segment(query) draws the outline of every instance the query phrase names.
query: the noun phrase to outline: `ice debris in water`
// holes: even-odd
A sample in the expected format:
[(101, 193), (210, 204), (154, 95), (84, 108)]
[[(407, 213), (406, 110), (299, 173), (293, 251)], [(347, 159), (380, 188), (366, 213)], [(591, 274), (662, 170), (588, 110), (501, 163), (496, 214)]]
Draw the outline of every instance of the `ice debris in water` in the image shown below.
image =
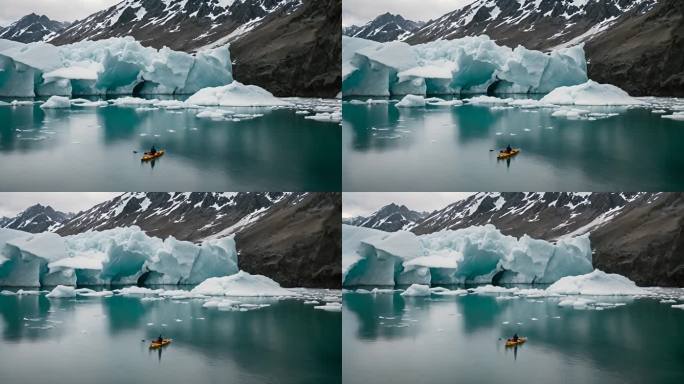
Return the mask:
[(514, 49), (498, 45), (485, 35), (448, 40), (441, 40), (412, 46), (406, 43), (397, 41), (384, 43), (344, 36), (342, 38), (342, 87), (344, 95), (373, 95), (382, 96), (411, 94), (416, 95), (434, 94), (501, 93), (546, 93), (558, 87), (585, 83), (588, 79), (586, 61), (582, 44), (548, 53), (530, 50), (520, 46)]
[(402, 291), (401, 296), (430, 296), (431, 294), (430, 287), (427, 285), (417, 284), (413, 284), (403, 292)]
[(56, 109), (71, 108), (71, 102), (68, 97), (58, 96), (51, 96), (47, 101), (40, 106), (40, 108), (45, 109)]
[(278, 106), (291, 105), (287, 101), (277, 98), (264, 89), (253, 85), (244, 85), (236, 81), (227, 85), (216, 87), (210, 87), (202, 89), (187, 99), (185, 103), (207, 106), (242, 106), (246, 107), (259, 106)]
[(330, 302), (324, 305), (316, 306), (314, 306), (314, 309), (322, 310), (332, 312), (341, 312), (342, 307), (342, 303)]
[(342, 265), (344, 286), (370, 285), (391, 286), (398, 284), (421, 284), (425, 285), (479, 283), (491, 283), (495, 280), (500, 283), (552, 283), (562, 277), (592, 272), (590, 240), (587, 235), (562, 240), (553, 243), (524, 236), (520, 238), (504, 235), (492, 225), (477, 226), (456, 230), (451, 230), (418, 236), (408, 231), (388, 232), (367, 228), (343, 225)]
[(58, 95), (62, 96), (81, 95), (151, 94), (191, 94), (203, 88), (220, 86), (232, 82), (232, 67), (228, 46), (200, 51), (193, 55), (164, 47), (158, 50), (150, 47), (144, 47), (131, 36), (93, 41), (88, 40), (60, 46), (39, 42), (25, 44), (0, 39), (0, 96), (34, 97), (44, 95)]

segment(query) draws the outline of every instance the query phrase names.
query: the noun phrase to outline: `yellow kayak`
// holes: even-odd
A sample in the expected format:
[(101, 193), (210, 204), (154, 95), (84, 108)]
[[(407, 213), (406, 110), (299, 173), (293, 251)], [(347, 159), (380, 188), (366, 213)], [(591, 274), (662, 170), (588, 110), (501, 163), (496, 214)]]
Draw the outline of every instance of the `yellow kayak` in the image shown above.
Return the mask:
[(151, 342), (149, 349), (157, 349), (165, 346), (171, 343), (172, 339), (162, 339), (164, 340), (160, 343), (159, 343), (155, 341)]
[(514, 149), (513, 148), (511, 152), (500, 151), (498, 155), (497, 154), (497, 159), (506, 159), (514, 156), (518, 154), (521, 150), (518, 148)]
[(508, 347), (512, 347), (520, 345), (526, 342), (526, 337), (521, 337), (516, 341), (515, 341), (512, 339), (510, 339), (506, 340), (505, 346)]
[(147, 161), (155, 159), (160, 157), (164, 155), (165, 151), (164, 150), (160, 150), (154, 153), (146, 152), (145, 152), (142, 158), (141, 157), (141, 161)]

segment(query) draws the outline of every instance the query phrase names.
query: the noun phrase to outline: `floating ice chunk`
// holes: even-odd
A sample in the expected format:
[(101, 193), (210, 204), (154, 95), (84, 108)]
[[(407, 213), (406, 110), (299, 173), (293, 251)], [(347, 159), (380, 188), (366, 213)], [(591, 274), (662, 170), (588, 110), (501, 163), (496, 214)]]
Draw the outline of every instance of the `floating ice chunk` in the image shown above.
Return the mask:
[(476, 96), (465, 100), (467, 103), (475, 105), (504, 105), (508, 104), (514, 100), (512, 99), (504, 99), (496, 97), (491, 96), (479, 95), (481, 96)]
[(46, 297), (51, 298), (67, 298), (74, 297), (77, 295), (74, 287), (69, 286), (57, 285), (51, 292), (46, 295)]
[(163, 289), (153, 289), (142, 287), (134, 286), (129, 287), (125, 287), (121, 289), (113, 291), (119, 294), (126, 296), (147, 295), (156, 295), (163, 292)]
[(401, 296), (408, 296), (412, 297), (423, 296), (430, 296), (431, 294), (430, 287), (427, 285), (415, 284), (413, 284), (403, 292), (402, 291)]
[(563, 307), (572, 307), (576, 309), (587, 309), (589, 305), (594, 303), (595, 301), (590, 299), (582, 298), (567, 298), (559, 301), (558, 306)]
[(320, 304), (320, 302), (315, 300), (307, 300), (303, 302), (303, 304), (308, 305), (316, 305)]
[(547, 288), (547, 292), (554, 293), (572, 295), (645, 295), (649, 293), (646, 290), (637, 286), (634, 282), (623, 276), (616, 274), (608, 274), (597, 269), (590, 273), (584, 275), (563, 277)]
[(676, 112), (671, 115), (662, 115), (661, 118), (674, 120), (683, 121), (684, 121), (684, 112)]
[(444, 100), (437, 98), (428, 98), (430, 99), (426, 99), (426, 104), (430, 106), (460, 106), (464, 104), (463, 101), (456, 99), (448, 100)]
[(71, 103), (68, 97), (58, 96), (51, 96), (47, 101), (40, 106), (41, 108), (46, 109), (52, 109), (69, 108), (71, 107)]
[(520, 289), (515, 287), (513, 288), (507, 288), (499, 286), (495, 286), (488, 284), (488, 285), (471, 288), (467, 290), (475, 294), (511, 294), (515, 293)]
[(602, 84), (589, 80), (586, 83), (572, 86), (568, 86), (558, 87), (542, 98), (541, 102), (553, 104), (568, 105), (646, 105), (643, 101), (634, 98), (618, 87), (608, 84)]
[(134, 106), (149, 105), (153, 105), (159, 102), (157, 99), (146, 99), (135, 97), (125, 96), (127, 97), (122, 97), (115, 99), (109, 101), (116, 106)]
[(655, 109), (651, 111), (651, 113), (656, 114), (664, 114), (668, 112), (665, 110), (659, 109)]
[(671, 308), (679, 309), (683, 309), (684, 311), (684, 304), (679, 304), (677, 305), (672, 305)]
[(325, 122), (331, 122), (338, 123), (342, 120), (342, 115), (341, 110), (340, 112), (336, 112), (328, 113), (325, 112), (321, 113), (317, 113), (314, 115), (309, 116), (305, 116), (305, 119), (307, 119)]
[(342, 303), (327, 303), (324, 305), (318, 306), (314, 306), (314, 309), (322, 310), (332, 312), (341, 312), (342, 307)]
[(409, 108), (424, 107), (426, 104), (425, 98), (423, 96), (415, 95), (410, 95), (410, 94), (403, 97), (395, 106), (400, 108), (404, 107)]
[(267, 277), (259, 275), (252, 275), (244, 271), (240, 271), (233, 275), (229, 276), (208, 278), (197, 286), (191, 290), (192, 293), (210, 296), (284, 296), (298, 296), (298, 293), (282, 288), (278, 283)]
[(218, 87), (210, 87), (201, 89), (187, 99), (186, 103), (195, 105), (216, 106), (242, 106), (246, 107), (255, 106), (280, 106), (291, 105), (291, 103), (275, 97), (269, 92), (264, 89), (254, 85), (245, 85), (235, 81), (227, 85)]
[(445, 296), (459, 296), (468, 294), (468, 291), (464, 289), (459, 289), (451, 290), (441, 287), (432, 287), (434, 288), (430, 288), (431, 293), (436, 295)]
[(71, 101), (71, 106), (78, 107), (82, 107), (84, 108), (88, 107), (92, 108), (108, 106), (109, 104), (108, 102), (103, 100), (99, 101), (92, 101), (80, 99), (74, 99), (72, 100)]

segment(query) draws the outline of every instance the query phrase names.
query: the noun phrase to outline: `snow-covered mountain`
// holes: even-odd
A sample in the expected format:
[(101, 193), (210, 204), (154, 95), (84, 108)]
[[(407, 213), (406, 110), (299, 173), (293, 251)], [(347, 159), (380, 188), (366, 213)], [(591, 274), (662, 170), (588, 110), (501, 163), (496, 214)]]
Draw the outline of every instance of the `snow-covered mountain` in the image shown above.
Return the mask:
[(0, 39), (4, 39), (27, 43), (41, 41), (47, 41), (53, 38), (61, 31), (68, 27), (70, 23), (66, 22), (61, 22), (49, 19), (47, 16), (32, 13), (23, 17), (17, 21), (6, 27), (0, 27)]
[(230, 43), (231, 56), (234, 62), (233, 72), (237, 80), (243, 83), (258, 85), (279, 96), (304, 96), (333, 97), (339, 92), (340, 72), (340, 30), (341, 17), (340, 0), (126, 0), (76, 22), (48, 41), (53, 44), (61, 45), (89, 39), (93, 40), (124, 36), (133, 36), (145, 46), (159, 48), (166, 46), (174, 50), (193, 52), (206, 47), (213, 47)]
[(36, 204), (26, 209), (14, 217), (4, 217), (0, 218), (0, 228), (7, 228), (19, 230), (27, 232), (36, 233), (47, 231), (53, 231), (60, 227), (73, 216), (73, 214), (56, 211), (51, 206), (44, 206), (40, 204)]
[(360, 216), (348, 219), (342, 223), (346, 224), (377, 229), (390, 232), (401, 230), (410, 230), (428, 214), (426, 213), (409, 210), (405, 205), (399, 205), (392, 203), (381, 208), (367, 217)]
[(285, 286), (339, 287), (341, 279), (341, 262), (339, 256), (341, 240), (340, 218), (341, 212), (341, 195), (337, 193), (299, 193), (277, 192), (239, 193), (198, 192), (194, 193), (126, 193), (78, 213), (70, 219), (45, 228), (63, 236), (81, 233), (91, 230), (102, 230), (136, 225), (149, 235), (161, 238), (172, 236), (177, 239), (198, 242), (205, 239), (218, 238), (234, 234), (239, 255), (239, 268), (248, 272), (269, 276)]
[(343, 29), (343, 34), (348, 36), (362, 38), (381, 42), (385, 42), (399, 40), (404, 40), (410, 36), (424, 24), (423, 22), (417, 22), (405, 19), (399, 14), (395, 15), (390, 13), (386, 13), (379, 16), (362, 26), (353, 25)]
[(462, 8), (446, 14), (430, 22), (415, 33), (407, 40), (412, 43), (431, 41), (439, 38), (450, 39), (467, 36), (486, 34), (500, 43), (511, 46), (521, 44), (530, 49), (545, 49), (561, 45), (575, 44), (589, 39), (614, 25), (619, 17), (633, 10), (640, 13), (649, 12), (658, 0), (477, 0)]
[(677, 0), (476, 0), (470, 4), (446, 14), (428, 23), (404, 40), (412, 45), (440, 39), (450, 39), (485, 34), (499, 43), (512, 47), (522, 45), (529, 49), (545, 50), (584, 43), (589, 65), (589, 77), (594, 80), (617, 85), (635, 95), (677, 95), (684, 94), (681, 86), (684, 70), (678, 58), (684, 47), (684, 42), (679, 38), (684, 18), (684, 2)]
[(684, 286), (684, 193), (568, 193), (516, 192), (512, 193), (479, 193), (432, 212), (409, 230), (417, 234), (426, 234), (448, 229), (454, 230), (478, 225), (493, 224), (504, 234), (519, 237), (524, 235), (551, 241), (564, 237), (589, 234), (592, 246), (594, 267), (610, 272), (622, 274), (642, 285)]

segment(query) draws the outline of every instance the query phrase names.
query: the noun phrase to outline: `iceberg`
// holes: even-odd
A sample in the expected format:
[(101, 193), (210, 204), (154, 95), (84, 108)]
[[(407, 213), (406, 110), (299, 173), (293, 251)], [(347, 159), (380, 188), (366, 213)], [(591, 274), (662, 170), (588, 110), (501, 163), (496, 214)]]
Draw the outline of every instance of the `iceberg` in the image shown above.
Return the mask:
[(590, 295), (594, 296), (607, 295), (649, 295), (648, 291), (637, 286), (634, 282), (623, 276), (616, 274), (609, 274), (597, 269), (592, 272), (583, 275), (563, 277), (547, 288), (546, 292), (567, 295)]
[(543, 103), (562, 105), (610, 106), (642, 105), (646, 105), (646, 103), (631, 96), (623, 90), (613, 85), (607, 84), (601, 84), (591, 80), (584, 83), (572, 86), (561, 86), (553, 90), (540, 100)]
[(131, 94), (135, 95), (158, 94), (192, 94), (204, 88), (224, 85), (233, 82), (231, 61), (228, 45), (192, 54), (172, 50), (166, 47), (158, 50), (150, 47), (144, 47), (131, 36), (93, 41), (84, 41), (61, 46), (40, 42), (25, 44), (0, 39), (0, 96), (29, 97), (55, 95), (62, 96)]
[(40, 108), (45, 109), (71, 108), (71, 102), (68, 97), (58, 96), (51, 96), (47, 101), (40, 106)]
[(552, 283), (563, 277), (586, 274), (592, 271), (592, 252), (588, 235), (559, 240), (555, 243), (523, 236), (519, 238), (504, 235), (492, 225), (477, 226), (456, 230), (449, 230), (418, 236), (410, 232), (401, 231), (391, 233), (373, 229), (344, 225), (342, 229), (343, 241), (343, 286), (373, 285), (420, 284), (424, 285), (477, 283), (488, 284), (511, 283)]
[(412, 297), (417, 297), (430, 296), (432, 292), (431, 291), (428, 285), (417, 284), (413, 284), (399, 295), (403, 296)]
[(581, 84), (587, 81), (587, 68), (583, 44), (546, 53), (530, 50), (520, 46), (514, 49), (498, 45), (486, 35), (449, 40), (440, 40), (413, 46), (400, 42), (380, 43), (343, 35), (342, 46), (343, 95), (347, 96), (360, 95), (375, 95), (379, 96), (404, 95), (491, 93), (497, 94), (516, 93), (546, 93), (558, 87)]
[(244, 271), (240, 271), (237, 273), (229, 276), (215, 277), (207, 279), (192, 289), (191, 294), (210, 296), (229, 296), (244, 297), (267, 296), (300, 296), (297, 293), (281, 287), (278, 283), (265, 276), (259, 275), (252, 275)]
[(426, 105), (426, 101), (424, 97), (419, 95), (412, 95), (410, 94), (403, 97), (396, 105), (396, 107), (409, 107), (407, 108), (416, 107), (423, 107)]
[(171, 236), (165, 240), (148, 236), (137, 226), (99, 231), (92, 231), (64, 237), (48, 232), (34, 234), (8, 229), (0, 229), (0, 285), (12, 286), (91, 285), (120, 284), (196, 284), (212, 277), (234, 274), (238, 272), (235, 242), (232, 237), (206, 240), (200, 244), (177, 240)]
[(232, 83), (224, 86), (204, 88), (198, 91), (187, 99), (185, 103), (204, 106), (235, 106), (240, 107), (275, 106), (284, 106), (291, 105), (291, 103), (275, 97), (271, 93), (264, 89), (254, 85), (244, 85), (234, 80)]

